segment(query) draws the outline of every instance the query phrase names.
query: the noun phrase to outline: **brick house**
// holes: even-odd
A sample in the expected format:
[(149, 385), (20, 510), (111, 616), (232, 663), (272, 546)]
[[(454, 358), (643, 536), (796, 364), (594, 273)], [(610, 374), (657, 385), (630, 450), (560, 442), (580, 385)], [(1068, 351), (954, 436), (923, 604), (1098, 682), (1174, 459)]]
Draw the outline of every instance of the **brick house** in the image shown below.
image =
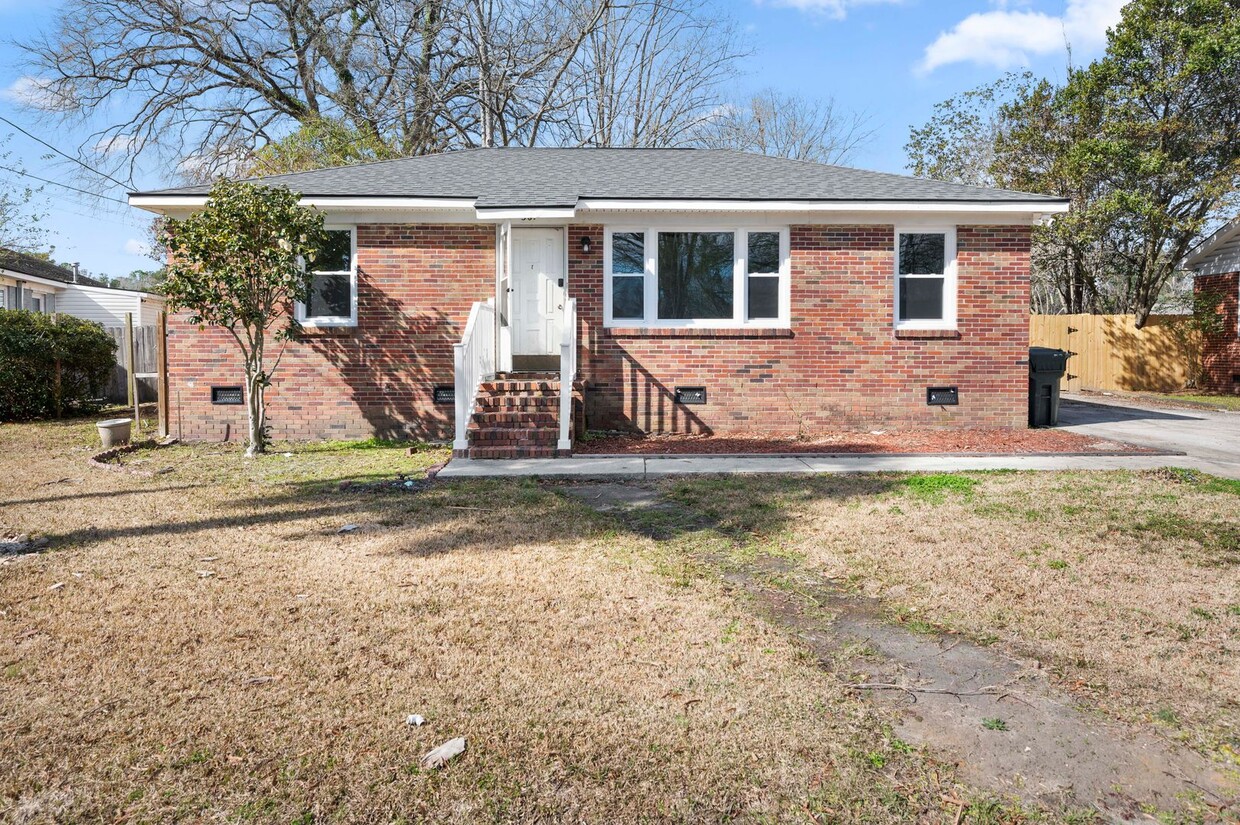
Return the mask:
[(1240, 394), (1240, 217), (1226, 225), (1205, 241), (1184, 261), (1184, 268), (1194, 273), (1194, 293), (1199, 296), (1210, 296), (1211, 302), (1215, 301), (1222, 316), (1222, 330), (1219, 334), (1207, 336), (1202, 349), (1202, 383), (1204, 388), (1218, 392)]
[[(289, 347), (269, 394), (270, 423), (277, 438), (452, 437), (457, 450), (480, 458), (567, 452), (579, 427), (674, 432), (794, 435), (841, 427), (1025, 427), (1031, 225), (1068, 207), (1059, 199), (723, 150), (503, 148), (481, 149), (271, 177), (263, 183), (289, 187), (325, 214), (333, 245), (316, 266), (309, 305), (294, 308), (306, 331)], [(239, 358), (222, 330), (199, 330), (173, 317), (168, 338), (173, 431), (188, 439), (228, 439), (245, 434)], [(132, 205), (177, 218), (203, 206), (208, 188), (198, 186), (131, 195)]]

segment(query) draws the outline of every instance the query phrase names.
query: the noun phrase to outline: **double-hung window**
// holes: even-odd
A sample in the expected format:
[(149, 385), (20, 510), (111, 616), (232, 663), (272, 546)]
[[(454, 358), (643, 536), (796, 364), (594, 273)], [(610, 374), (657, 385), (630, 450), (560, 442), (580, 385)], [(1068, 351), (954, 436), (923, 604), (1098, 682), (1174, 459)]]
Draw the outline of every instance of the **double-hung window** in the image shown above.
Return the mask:
[(895, 325), (897, 329), (956, 329), (956, 236), (954, 228), (941, 229), (897, 229), (895, 240)]
[(305, 263), (309, 289), (306, 302), (297, 304), (297, 319), (303, 326), (311, 327), (356, 326), (357, 320), (356, 229), (327, 229), (325, 241), (313, 260)]
[(750, 230), (732, 227), (698, 229), (662, 228), (638, 229), (608, 229), (605, 244), (605, 302), (606, 325), (616, 327), (692, 327), (707, 328), (788, 326), (788, 232), (784, 229)]

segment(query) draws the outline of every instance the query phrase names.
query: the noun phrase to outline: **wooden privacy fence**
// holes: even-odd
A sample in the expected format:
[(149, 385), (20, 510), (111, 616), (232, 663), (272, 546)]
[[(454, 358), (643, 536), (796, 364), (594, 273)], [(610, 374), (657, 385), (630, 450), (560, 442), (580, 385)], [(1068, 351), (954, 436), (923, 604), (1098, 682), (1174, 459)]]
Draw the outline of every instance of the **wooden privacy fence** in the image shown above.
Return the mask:
[[(158, 328), (154, 325), (133, 326), (136, 370), (139, 400), (144, 403), (155, 401), (157, 397)], [(126, 403), (128, 399), (128, 386), (130, 366), (125, 327), (110, 327), (106, 330), (116, 342), (116, 363), (106, 394), (107, 401)]]
[(1188, 383), (1195, 357), (1195, 337), (1182, 334), (1175, 328), (1185, 320), (1184, 316), (1150, 316), (1145, 326), (1138, 329), (1132, 315), (1032, 315), (1030, 323), (1030, 345), (1064, 349), (1074, 354), (1068, 361), (1063, 390), (1132, 391), (1165, 392), (1182, 389)]

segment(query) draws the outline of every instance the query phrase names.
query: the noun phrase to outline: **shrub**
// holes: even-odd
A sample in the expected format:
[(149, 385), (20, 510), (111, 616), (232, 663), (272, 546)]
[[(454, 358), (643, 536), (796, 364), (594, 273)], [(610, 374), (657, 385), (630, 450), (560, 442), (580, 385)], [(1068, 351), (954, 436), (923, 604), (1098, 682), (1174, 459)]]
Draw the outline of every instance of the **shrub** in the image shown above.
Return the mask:
[[(116, 344), (100, 324), (60, 315), (54, 323), (50, 316), (24, 310), (0, 310), (0, 420), (11, 421), (47, 417), (69, 411), (87, 412), (98, 408), (116, 362), (115, 355)], [(57, 362), (60, 366), (60, 379), (57, 387)]]

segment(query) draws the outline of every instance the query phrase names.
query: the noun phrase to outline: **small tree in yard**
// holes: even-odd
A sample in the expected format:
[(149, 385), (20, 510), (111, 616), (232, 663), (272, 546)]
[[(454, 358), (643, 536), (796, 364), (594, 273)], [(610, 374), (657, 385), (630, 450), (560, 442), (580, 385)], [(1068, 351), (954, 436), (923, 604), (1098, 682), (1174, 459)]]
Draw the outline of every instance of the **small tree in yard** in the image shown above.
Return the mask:
[(170, 311), (189, 310), (188, 322), (227, 330), (243, 353), (249, 430), (248, 456), (264, 453), (268, 439), (264, 394), (283, 354), (283, 348), (269, 367), (265, 359), (268, 339), (287, 342), (300, 330), (292, 306), (309, 298), (305, 262), (313, 262), (326, 237), (320, 212), (300, 206), (300, 194), (283, 189), (222, 180), (214, 185), (203, 210), (184, 220), (168, 219), (159, 238), (170, 254), (165, 292)]

